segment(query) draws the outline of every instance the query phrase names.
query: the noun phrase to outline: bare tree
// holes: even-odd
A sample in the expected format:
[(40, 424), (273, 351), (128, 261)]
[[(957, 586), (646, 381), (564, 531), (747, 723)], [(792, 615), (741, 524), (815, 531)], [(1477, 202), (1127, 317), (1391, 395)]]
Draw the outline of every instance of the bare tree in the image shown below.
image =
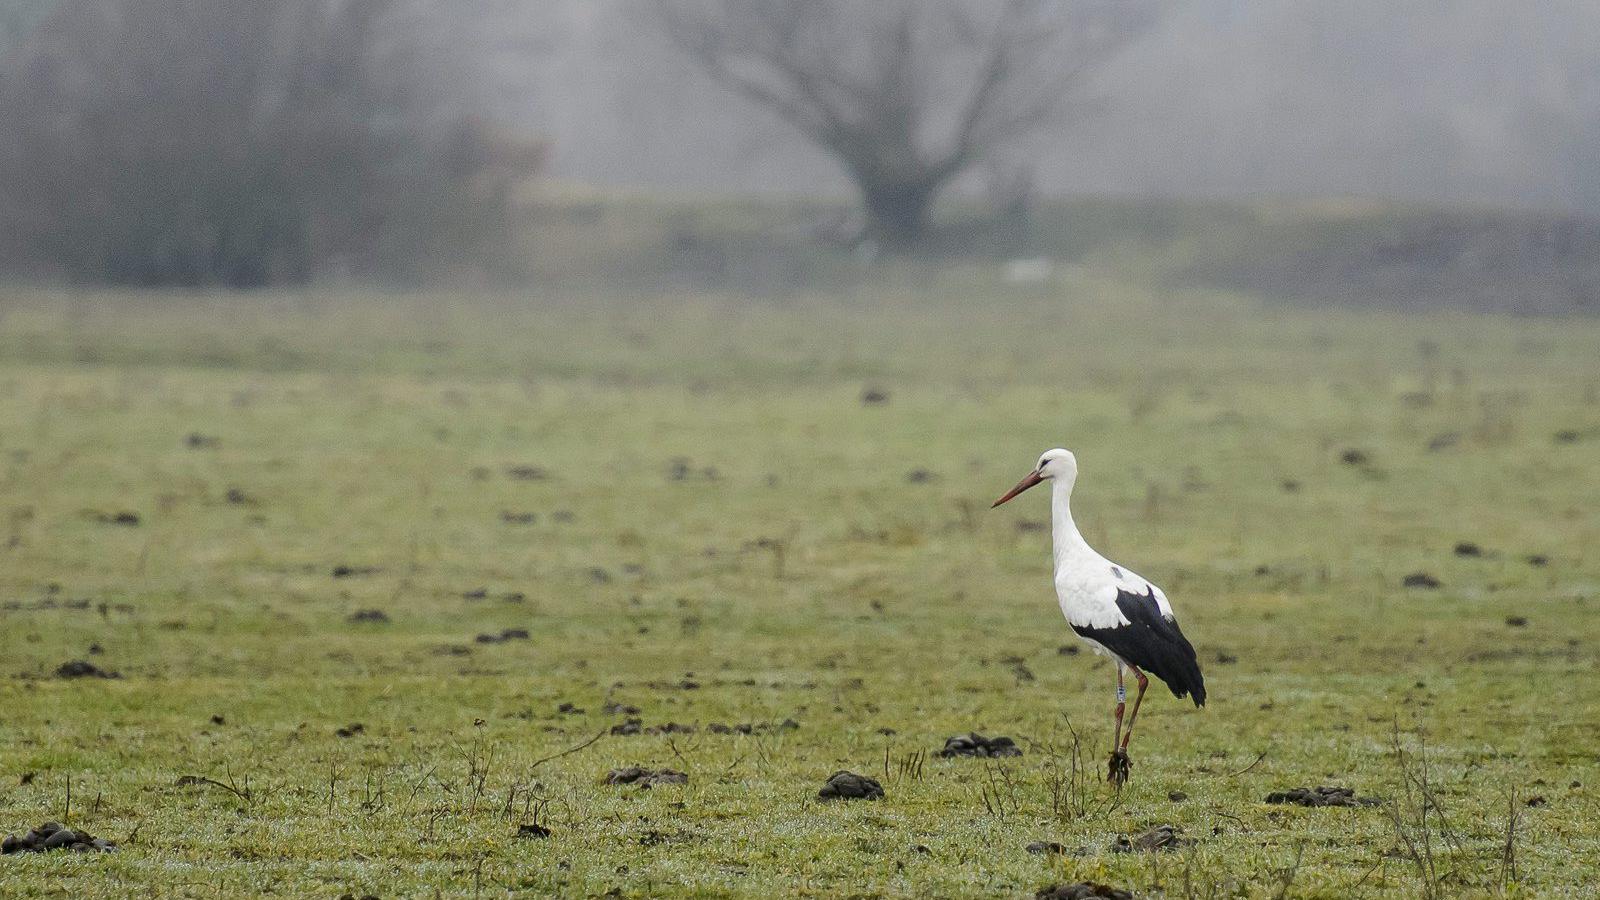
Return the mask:
[(925, 233), (933, 200), (952, 180), (999, 147), (1024, 137), (1061, 114), (1074, 88), (1152, 20), (1154, 6), (1138, 0), (762, 0), (657, 0), (655, 9), (666, 34), (713, 79), (775, 113), (837, 159), (858, 188), (873, 236), (893, 245), (913, 244)]

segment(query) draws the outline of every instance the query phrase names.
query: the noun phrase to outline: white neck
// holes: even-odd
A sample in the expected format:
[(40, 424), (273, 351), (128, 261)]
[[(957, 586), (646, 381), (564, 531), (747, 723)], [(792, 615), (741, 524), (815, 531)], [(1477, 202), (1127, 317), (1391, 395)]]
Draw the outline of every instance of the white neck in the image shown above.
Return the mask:
[(1070, 507), (1071, 483), (1059, 480), (1052, 480), (1052, 507), (1054, 559), (1056, 567), (1060, 569), (1075, 557), (1094, 553), (1080, 533), (1073, 518)]

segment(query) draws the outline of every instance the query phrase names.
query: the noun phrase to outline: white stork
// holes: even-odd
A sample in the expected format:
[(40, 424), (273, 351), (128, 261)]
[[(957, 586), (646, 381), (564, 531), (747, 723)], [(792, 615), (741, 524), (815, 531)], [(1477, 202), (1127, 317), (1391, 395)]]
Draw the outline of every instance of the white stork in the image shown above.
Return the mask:
[[(1177, 698), (1191, 696), (1197, 708), (1204, 705), (1207, 694), (1194, 649), (1180, 630), (1166, 595), (1148, 580), (1100, 555), (1084, 539), (1071, 516), (1070, 501), (1079, 468), (1074, 454), (1064, 449), (1051, 449), (1041, 456), (1034, 471), (992, 504), (995, 508), (1044, 481), (1051, 481), (1055, 580), (1060, 607), (1073, 631), (1096, 652), (1111, 657), (1117, 664), (1115, 727), (1108, 779), (1119, 786), (1127, 780), (1131, 763), (1126, 749), (1148, 682), (1146, 671), (1163, 680)], [(1123, 724), (1126, 697), (1124, 670), (1131, 671), (1139, 689), (1124, 733)]]

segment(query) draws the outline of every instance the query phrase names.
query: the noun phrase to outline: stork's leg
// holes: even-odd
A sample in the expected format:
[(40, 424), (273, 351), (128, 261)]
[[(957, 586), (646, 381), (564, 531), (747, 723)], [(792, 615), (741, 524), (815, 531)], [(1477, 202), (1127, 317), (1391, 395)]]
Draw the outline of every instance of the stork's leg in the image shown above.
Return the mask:
[(1122, 734), (1119, 749), (1125, 754), (1143, 697), (1148, 686), (1148, 677), (1136, 667), (1129, 666), (1136, 678), (1138, 687), (1134, 704), (1128, 719), (1126, 732)]
[(1108, 763), (1108, 781), (1120, 788), (1129, 776), (1130, 763), (1127, 754), (1122, 748), (1125, 743), (1123, 736), (1123, 720), (1125, 708), (1126, 691), (1124, 682), (1123, 665), (1119, 659), (1117, 663), (1117, 703), (1114, 709), (1115, 725), (1113, 747)]
[(1116, 664), (1117, 676), (1116, 694), (1117, 700), (1114, 710), (1114, 716), (1115, 726), (1114, 731), (1113, 750), (1117, 749), (1120, 743), (1122, 733), (1125, 709), (1126, 705), (1125, 701), (1126, 693), (1124, 682), (1123, 666), (1120, 662)]

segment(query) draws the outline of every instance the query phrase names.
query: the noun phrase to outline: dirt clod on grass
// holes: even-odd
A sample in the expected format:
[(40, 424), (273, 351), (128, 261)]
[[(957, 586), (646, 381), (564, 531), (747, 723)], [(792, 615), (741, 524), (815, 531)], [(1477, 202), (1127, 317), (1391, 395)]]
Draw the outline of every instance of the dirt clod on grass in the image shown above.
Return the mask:
[(1022, 751), (1010, 737), (1002, 736), (989, 738), (977, 733), (969, 733), (968, 735), (949, 738), (937, 755), (944, 758), (950, 758), (959, 756), (982, 757), (1014, 757), (1023, 755)]
[(528, 839), (545, 839), (550, 837), (552, 833), (548, 828), (536, 823), (519, 825), (517, 833), (517, 838)]
[(1063, 844), (1053, 841), (1037, 841), (1029, 844), (1025, 847), (1026, 852), (1037, 855), (1061, 855), (1066, 853), (1067, 849)]
[(1093, 882), (1081, 882), (1071, 884), (1051, 885), (1036, 892), (1035, 896), (1036, 900), (1134, 900), (1134, 895), (1128, 891)]
[(339, 579), (376, 574), (379, 570), (375, 567), (360, 567), (343, 564), (334, 566), (331, 572), (332, 577)]
[(828, 801), (843, 799), (858, 799), (875, 800), (885, 798), (885, 793), (880, 783), (876, 779), (842, 770), (831, 775), (818, 793), (818, 799)]
[(481, 644), (495, 644), (530, 639), (529, 630), (517, 628), (518, 629), (504, 629), (499, 634), (483, 633), (476, 636), (475, 642)]
[(642, 720), (638, 718), (629, 718), (622, 723), (613, 726), (610, 730), (610, 735), (621, 736), (628, 736), (641, 734), (642, 728)]
[(1423, 572), (1415, 572), (1404, 577), (1402, 583), (1404, 587), (1411, 588), (1437, 589), (1442, 586), (1442, 582), (1436, 577), (1429, 573)]
[(112, 852), (117, 849), (114, 843), (95, 836), (86, 831), (69, 829), (55, 822), (47, 822), (30, 830), (20, 837), (9, 833), (0, 843), (0, 852), (6, 855), (31, 852), (38, 853), (58, 850), (83, 853), (92, 852)]
[(356, 736), (365, 732), (365, 726), (361, 723), (353, 723), (336, 729), (335, 735), (340, 738), (351, 738)]
[(687, 784), (689, 779), (687, 774), (668, 768), (656, 770), (635, 766), (611, 770), (605, 778), (605, 783), (611, 785), (636, 785), (647, 789), (656, 785)]
[(1355, 807), (1380, 805), (1381, 801), (1376, 798), (1366, 797), (1356, 797), (1352, 789), (1327, 786), (1320, 786), (1313, 788), (1297, 788), (1287, 791), (1270, 793), (1265, 799), (1266, 804), (1290, 804), (1311, 807)]
[(1529, 621), (1525, 616), (1510, 616), (1505, 619), (1505, 624), (1510, 627), (1523, 627), (1527, 626)]
[(1193, 839), (1183, 837), (1181, 828), (1170, 825), (1158, 825), (1132, 838), (1124, 835), (1116, 837), (1109, 850), (1116, 853), (1151, 852), (1178, 850), (1194, 843)]
[(1474, 542), (1467, 541), (1463, 541), (1455, 544), (1453, 551), (1456, 556), (1461, 557), (1480, 557), (1485, 554), (1481, 546)]
[(386, 624), (391, 622), (391, 618), (384, 611), (376, 609), (358, 610), (347, 618), (350, 623), (369, 623)]
[(120, 673), (106, 670), (84, 660), (73, 660), (59, 665), (53, 674), (56, 678), (68, 680), (86, 678), (111, 679), (118, 679), (122, 677)]

